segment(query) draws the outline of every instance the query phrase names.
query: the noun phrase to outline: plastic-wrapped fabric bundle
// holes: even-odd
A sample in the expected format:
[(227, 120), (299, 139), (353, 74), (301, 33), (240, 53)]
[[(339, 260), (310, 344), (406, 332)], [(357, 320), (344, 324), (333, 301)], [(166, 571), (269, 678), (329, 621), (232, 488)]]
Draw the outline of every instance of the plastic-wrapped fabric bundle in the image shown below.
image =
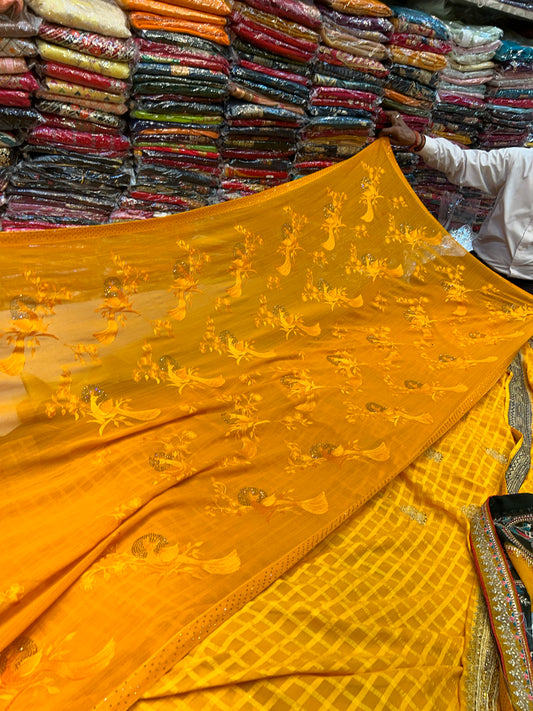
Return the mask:
[(217, 144), (224, 118), (224, 103), (229, 96), (228, 81), (230, 66), (225, 48), (229, 43), (227, 20), (230, 10), (225, 0), (197, 0), (171, 1), (166, 8), (156, 8), (156, 3), (134, 0), (124, 0), (123, 5), (128, 11), (135, 37), (139, 60), (133, 80), (129, 119), (129, 128), (134, 149), (135, 179), (112, 216), (112, 220), (127, 220), (179, 212), (206, 205), (214, 201), (221, 172), (219, 150)]
[(24, 141), (28, 130), (42, 121), (42, 117), (33, 107), (33, 96), (39, 88), (39, 84), (33, 72), (32, 59), (37, 53), (34, 38), (37, 34), (41, 19), (32, 13), (22, 1), (14, 3), (4, 3), (0, 8), (0, 132), (0, 162), (2, 174), (0, 189), (0, 206), (3, 211), (8, 199), (6, 190), (11, 171), (20, 158), (18, 148)]
[(294, 178), (335, 163), (357, 153), (374, 138), (377, 113), (383, 96), (383, 83), (388, 74), (387, 64), (390, 57), (388, 42), (393, 26), (389, 19), (393, 12), (386, 6), (371, 2), (333, 2), (322, 0), (319, 8), (322, 18), (321, 43), (312, 63), (313, 71), (313, 87), (311, 92), (308, 111), (309, 119), (307, 126), (303, 129), (294, 168)]
[[(38, 124), (31, 127), (26, 137), (22, 163), (13, 174), (9, 190), (9, 200), (6, 215), (10, 229), (33, 222), (54, 225), (97, 224), (108, 220), (122, 193), (131, 180), (131, 144), (125, 133), (126, 123), (123, 117), (127, 113), (132, 68), (137, 56), (137, 48), (131, 37), (125, 14), (115, 4), (112, 9), (107, 1), (67, 3), (36, 0), (30, 4), (36, 12), (42, 12), (36, 44), (40, 59), (37, 64), (40, 85), (35, 91), (35, 106), (41, 118)], [(94, 199), (90, 207), (85, 204), (92, 191)]]
[(225, 28), (217, 24), (202, 22), (191, 21), (184, 19), (177, 19), (166, 17), (152, 13), (131, 12), (130, 15), (130, 23), (135, 30), (148, 30), (174, 32), (182, 34), (188, 34), (226, 46), (230, 44), (229, 36)]
[(77, 0), (73, 2), (69, 0), (26, 0), (31, 9), (39, 16), (52, 23), (96, 33), (102, 35), (120, 38), (125, 38), (132, 36), (124, 13), (113, 0)]
[(533, 118), (533, 100), (529, 90), (533, 87), (533, 48), (507, 39), (502, 39), (500, 47), (496, 51), (493, 58), (495, 66), (492, 78), (487, 84), (486, 109), (483, 129), (480, 135), (480, 147), (488, 149), (512, 145), (526, 145), (529, 140)]
[(298, 23), (249, 7), (245, 3), (235, 2), (230, 18), (232, 31), (244, 41), (274, 54), (296, 62), (307, 63), (312, 58), (318, 46), (319, 36), (317, 32)]
[[(125, 159), (112, 153), (124, 153), (124, 151), (104, 150), (100, 151), (98, 163), (94, 159), (94, 148), (86, 155), (81, 151), (73, 151), (67, 140), (62, 147), (54, 140), (53, 132), (49, 131), (50, 141), (40, 146), (28, 144), (23, 148), (24, 160), (16, 166), (10, 179), (10, 198), (3, 222), (3, 229), (42, 229), (57, 226), (73, 226), (85, 224), (99, 224), (107, 221), (117, 199), (117, 192), (121, 192), (131, 182), (130, 170)], [(109, 137), (116, 141), (123, 141), (118, 137)], [(80, 139), (72, 136), (70, 140)], [(100, 137), (94, 140), (102, 141)]]
[(299, 129), (304, 125), (311, 83), (309, 62), (319, 46), (321, 20), (317, 8), (299, 0), (253, 0), (234, 4), (231, 16), (231, 28), (235, 38), (232, 44), (230, 82), (229, 86), (231, 99), (226, 108), (225, 126), (220, 142), (223, 167), (219, 199), (228, 200), (258, 192), (291, 179), (291, 172), (298, 144)]
[[(409, 126), (417, 130), (426, 130), (429, 124), (432, 110), (436, 96), (436, 88), (438, 84), (438, 73), (447, 66), (447, 56), (451, 50), (448, 32), (443, 22), (436, 17), (422, 11), (398, 6), (390, 6), (394, 14), (390, 20), (395, 30), (390, 36), (390, 49), (392, 60), (389, 76), (385, 84), (382, 106), (386, 109), (398, 111)], [(394, 150), (398, 156), (406, 152), (399, 148)]]
[[(494, 68), (493, 57), (500, 44), (501, 30), (487, 26), (469, 26), (456, 21), (446, 24), (450, 37), (451, 51), (448, 57), (448, 66), (441, 71), (437, 98), (433, 109), (431, 131), (432, 135), (446, 138), (467, 147), (476, 147), (479, 143), (479, 135), (482, 129), (487, 85), (493, 74)], [(464, 107), (471, 111), (466, 116), (457, 110)]]
[(392, 16), (393, 12), (389, 6), (377, 0), (325, 0), (324, 4), (342, 13), (353, 15), (377, 17), (383, 17), (387, 18)]

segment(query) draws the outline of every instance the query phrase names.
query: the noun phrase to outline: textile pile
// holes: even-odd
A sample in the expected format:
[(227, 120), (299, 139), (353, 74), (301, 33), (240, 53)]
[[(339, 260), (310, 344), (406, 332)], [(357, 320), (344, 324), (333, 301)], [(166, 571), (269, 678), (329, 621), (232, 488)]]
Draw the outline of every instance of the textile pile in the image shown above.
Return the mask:
[[(421, 132), (427, 132), (431, 121), (431, 114), (437, 100), (437, 87), (440, 73), (447, 65), (447, 56), (451, 50), (448, 32), (443, 22), (436, 17), (422, 11), (401, 7), (391, 6), (394, 11), (393, 23), (394, 27), (390, 45), (392, 60), (391, 73), (388, 79), (382, 106), (388, 110), (398, 111), (410, 127)], [(433, 174), (428, 174), (420, 162), (419, 157), (404, 149), (398, 148), (399, 161), (422, 201), (433, 214), (438, 214), (440, 203), (440, 196), (435, 190), (435, 180)]]
[(110, 0), (81, 1), (74, 4), (65, 0), (29, 0), (28, 5), (40, 18), (37, 43), (39, 55), (40, 88), (36, 92), (36, 107), (43, 120), (28, 132), (22, 150), (22, 160), (13, 172), (11, 194), (3, 225), (4, 230), (34, 229), (65, 225), (97, 224), (108, 221), (121, 193), (131, 180), (130, 143), (124, 132), (131, 68), (136, 50), (132, 42), (124, 13)]
[(481, 147), (488, 149), (512, 145), (524, 145), (530, 136), (533, 120), (533, 48), (510, 40), (503, 40), (494, 57), (496, 67), (494, 75), (489, 84), (484, 131), (481, 137)]
[(37, 124), (41, 118), (33, 106), (32, 97), (38, 86), (32, 67), (33, 59), (37, 53), (34, 39), (40, 20), (24, 6), (23, 0), (1, 0), (0, 5), (0, 207), (5, 206), (7, 199), (6, 192), (12, 169), (18, 157), (17, 147), (25, 140), (26, 130)]
[(135, 159), (135, 180), (128, 194), (123, 197), (120, 207), (113, 215), (113, 220), (136, 219), (179, 212), (202, 206), (215, 201), (221, 170), (221, 164), (218, 143), (224, 118), (224, 103), (228, 95), (229, 64), (225, 54), (229, 39), (226, 26), (230, 8), (226, 0), (192, 0), (181, 2), (155, 2), (140, 0), (120, 0), (120, 5), (128, 12), (140, 58), (134, 75), (129, 123)]
[(393, 12), (383, 3), (372, 0), (349, 1), (337, 0), (328, 0), (318, 5), (321, 16), (321, 41), (313, 65), (313, 84), (308, 110), (309, 120), (302, 134), (302, 139), (295, 166), (298, 175), (330, 165), (353, 155), (367, 145), (373, 136), (377, 113), (383, 90), (383, 81), (388, 72), (386, 64), (389, 54), (387, 46), (388, 36), (392, 26), (388, 18)]
[(232, 42), (230, 89), (231, 98), (226, 111), (226, 120), (221, 149), (224, 160), (224, 169), (221, 191), (222, 200), (255, 193), (290, 180), (299, 138), (309, 100), (310, 62), (316, 51), (319, 41), (320, 16), (316, 7), (297, 0), (249, 0), (234, 3), (231, 16)]
[(475, 147), (479, 146), (479, 135), (482, 131), (484, 121), (487, 86), (493, 76), (495, 68), (494, 55), (501, 44), (502, 30), (491, 26), (478, 26), (470, 27), (458, 22), (446, 23), (451, 38), (452, 50), (448, 58), (448, 66), (441, 71), (438, 92), (439, 100), (433, 109), (432, 122), (432, 135), (444, 137), (462, 145)]

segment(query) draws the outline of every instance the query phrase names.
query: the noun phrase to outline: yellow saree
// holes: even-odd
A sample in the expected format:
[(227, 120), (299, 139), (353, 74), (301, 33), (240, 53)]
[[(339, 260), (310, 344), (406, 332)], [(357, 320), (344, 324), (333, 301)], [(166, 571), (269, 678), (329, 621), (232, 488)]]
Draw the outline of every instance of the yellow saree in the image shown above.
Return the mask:
[(0, 464), (3, 482), (0, 613), (0, 709), (129, 709), (173, 665), (334, 531), (458, 422), (498, 381), (520, 347), (533, 335), (533, 298), (487, 270), (455, 243), (423, 208), (396, 165), (389, 143), (380, 139), (351, 160), (260, 195), (167, 218), (97, 227), (1, 235), (0, 378)]

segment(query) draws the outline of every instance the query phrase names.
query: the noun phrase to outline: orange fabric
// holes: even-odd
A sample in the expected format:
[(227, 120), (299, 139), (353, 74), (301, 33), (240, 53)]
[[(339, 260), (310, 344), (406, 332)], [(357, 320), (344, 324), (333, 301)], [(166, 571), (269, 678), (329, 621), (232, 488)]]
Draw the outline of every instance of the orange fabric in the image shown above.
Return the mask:
[(182, 5), (174, 5), (154, 0), (120, 0), (121, 8), (131, 11), (145, 12), (154, 14), (179, 20), (185, 20), (193, 22), (204, 22), (219, 25), (225, 25), (226, 19), (221, 15), (181, 6)]
[[(165, 0), (165, 4), (167, 4), (215, 14), (218, 15), (229, 15), (231, 12), (231, 4), (224, 0)], [(129, 2), (129, 0), (117, 0), (117, 4), (121, 4), (123, 2)]]
[(533, 298), (484, 267), (447, 236), (410, 189), (386, 140), (379, 140), (352, 159), (286, 185), (247, 198), (165, 218), (87, 228), (0, 234), (0, 464), (3, 476), (0, 611), (0, 700), (9, 710), (125, 709), (190, 648), (301, 558), (444, 433), (493, 385), (521, 345), (533, 334)]
[(217, 25), (205, 22), (197, 22), (160, 16), (152, 13), (132, 12), (130, 15), (130, 21), (133, 27), (137, 29), (154, 30), (163, 30), (183, 33), (201, 37), (222, 45), (230, 45), (228, 33)]

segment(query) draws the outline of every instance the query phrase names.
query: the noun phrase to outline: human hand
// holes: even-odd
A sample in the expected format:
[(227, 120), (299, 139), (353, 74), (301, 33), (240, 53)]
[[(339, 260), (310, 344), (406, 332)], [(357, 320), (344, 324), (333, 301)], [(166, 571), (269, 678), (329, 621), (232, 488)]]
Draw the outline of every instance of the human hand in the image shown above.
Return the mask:
[(391, 124), (391, 125), (382, 129), (379, 134), (380, 137), (384, 136), (389, 138), (392, 143), (401, 146), (413, 146), (417, 140), (417, 135), (415, 131), (408, 127), (398, 112), (390, 111), (385, 111), (385, 113)]

